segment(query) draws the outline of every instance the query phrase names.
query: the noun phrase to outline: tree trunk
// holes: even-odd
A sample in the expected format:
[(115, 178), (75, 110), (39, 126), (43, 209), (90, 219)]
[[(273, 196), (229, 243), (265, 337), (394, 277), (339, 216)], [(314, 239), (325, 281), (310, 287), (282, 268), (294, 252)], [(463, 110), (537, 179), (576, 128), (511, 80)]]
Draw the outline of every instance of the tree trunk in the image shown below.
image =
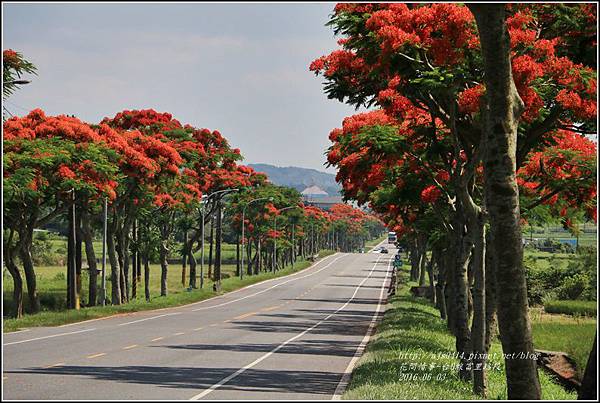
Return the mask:
[(236, 274), (238, 277), (242, 274), (241, 270), (244, 270), (241, 268), (240, 255), (240, 239), (239, 234), (236, 234)]
[(33, 238), (33, 227), (28, 226), (19, 231), (19, 246), (20, 244), (19, 253), (23, 266), (26, 281), (29, 305), (30, 310), (33, 314), (39, 312), (41, 308), (39, 296), (37, 290), (37, 284), (35, 271), (31, 253), (31, 249)]
[(76, 272), (76, 276), (75, 280), (76, 286), (76, 293), (79, 299), (81, 298), (82, 292), (82, 281), (81, 279), (83, 254), (82, 251), (83, 241), (82, 243), (81, 224), (81, 211), (76, 214), (75, 226), (76, 230), (75, 254)]
[(420, 242), (419, 249), (419, 286), (423, 287), (426, 283), (427, 267), (428, 265), (426, 253), (426, 242)]
[(137, 224), (137, 220), (134, 220), (132, 228), (132, 235), (133, 241), (135, 246), (132, 251), (132, 265), (131, 288), (131, 297), (133, 301), (137, 296), (137, 279), (138, 275), (137, 270), (138, 262), (140, 257), (139, 254), (139, 241)]
[(486, 319), (485, 342), (485, 351), (489, 352), (493, 338), (495, 335), (497, 330), (496, 321), (496, 305), (495, 260), (493, 245), (491, 241), (491, 232), (487, 231), (486, 236), (485, 271), (486, 271), (485, 282), (485, 305)]
[(208, 271), (207, 275), (210, 280), (212, 277), (213, 251), (214, 231), (214, 215), (211, 215), (210, 224), (209, 247)]
[(221, 249), (222, 227), (222, 220), (221, 201), (220, 198), (217, 202), (216, 232), (215, 247), (215, 257), (214, 278), (214, 282), (216, 286), (216, 291), (220, 293), (221, 287)]
[(464, 238), (468, 238), (464, 230), (464, 225), (457, 226), (457, 249), (455, 265), (454, 269), (453, 290), (455, 317), (455, 324), (456, 350), (461, 358), (461, 367), (459, 373), (461, 379), (466, 381), (471, 379), (472, 372), (467, 369), (470, 365), (471, 345), (471, 335), (468, 320), (469, 291), (467, 279), (467, 270), (470, 260), (471, 244)]
[(21, 318), (23, 315), (23, 280), (20, 272), (14, 261), (18, 246), (18, 245), (13, 246), (12, 241), (14, 234), (14, 230), (11, 228), (8, 240), (4, 237), (3, 252), (3, 256), (5, 264), (13, 280), (13, 302), (14, 306), (11, 315), (14, 318)]
[(111, 224), (108, 230), (106, 242), (109, 261), (111, 268), (111, 301), (113, 305), (120, 305), (122, 302), (121, 298), (120, 279), (120, 275), (121, 271), (117, 257), (116, 248), (114, 238), (115, 238), (114, 229)]
[(81, 233), (85, 248), (86, 259), (88, 266), (89, 279), (88, 302), (88, 306), (95, 306), (97, 302), (97, 282), (98, 276), (97, 263), (95, 253), (93, 246), (93, 237), (89, 213), (86, 211), (82, 211), (81, 218)]
[(161, 283), (160, 287), (161, 291), (161, 296), (167, 296), (168, 288), (167, 280), (168, 270), (168, 256), (169, 248), (168, 250), (167, 240), (163, 239), (160, 243), (160, 249), (159, 253), (160, 257), (161, 273)]
[(597, 332), (594, 339), (593, 347), (590, 352), (583, 377), (582, 383), (578, 393), (578, 400), (597, 400)]
[(429, 284), (431, 296), (430, 298), (433, 305), (435, 306), (436, 304), (436, 291), (434, 277), (434, 252), (432, 249), (432, 255), (427, 265), (427, 271), (429, 280)]
[(186, 269), (186, 261), (188, 254), (186, 248), (187, 248), (188, 240), (188, 230), (184, 231), (184, 240), (183, 242), (184, 250), (182, 254), (182, 270), (181, 279), (182, 287), (185, 287), (186, 283), (186, 275), (187, 277)]
[(445, 289), (446, 277), (446, 268), (444, 263), (444, 259), (442, 258), (441, 253), (436, 254), (436, 260), (435, 262), (438, 269), (438, 280), (436, 284), (436, 299), (437, 307), (439, 310), (441, 319), (445, 320), (447, 318), (446, 307)]
[(473, 290), (473, 305), (474, 309), (471, 333), (472, 343), (472, 348), (474, 356), (473, 363), (473, 388), (475, 394), (485, 398), (487, 385), (485, 367), (487, 351), (485, 341), (486, 321), (485, 298), (485, 227), (482, 220), (475, 225), (475, 243), (472, 263), (474, 283)]
[(150, 290), (149, 286), (150, 278), (150, 270), (148, 258), (145, 256), (143, 257), (144, 269), (144, 282), (145, 298), (148, 303), (150, 300)]
[(487, 143), (484, 164), (485, 193), (497, 263), (496, 277), (497, 289), (497, 315), (506, 368), (508, 399), (541, 399), (541, 392), (536, 363), (531, 357), (534, 352), (528, 308), (527, 293), (523, 260), (522, 232), (520, 224), (519, 195), (516, 180), (516, 149), (518, 118), (523, 110), (523, 103), (518, 94), (512, 76), (510, 57), (510, 40), (505, 21), (506, 4), (480, 4), (470, 3), (468, 6), (474, 14), (478, 26), (484, 64), (484, 78), (487, 107), (483, 140)]

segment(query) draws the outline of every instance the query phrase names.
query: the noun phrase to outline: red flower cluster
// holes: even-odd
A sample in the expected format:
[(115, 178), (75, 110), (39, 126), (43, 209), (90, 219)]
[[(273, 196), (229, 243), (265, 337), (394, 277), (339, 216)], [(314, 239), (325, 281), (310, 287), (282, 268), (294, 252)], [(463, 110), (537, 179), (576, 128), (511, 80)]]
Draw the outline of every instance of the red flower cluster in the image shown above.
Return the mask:
[(438, 200), (441, 195), (441, 192), (439, 188), (435, 186), (431, 185), (422, 190), (421, 195), (420, 193), (421, 200), (425, 203), (434, 203)]

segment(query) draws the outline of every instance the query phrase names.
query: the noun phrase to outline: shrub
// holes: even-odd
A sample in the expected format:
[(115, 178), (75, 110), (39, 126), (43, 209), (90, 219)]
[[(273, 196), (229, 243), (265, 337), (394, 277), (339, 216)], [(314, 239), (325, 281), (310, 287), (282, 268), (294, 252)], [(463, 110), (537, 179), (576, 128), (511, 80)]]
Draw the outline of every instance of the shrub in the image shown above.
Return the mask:
[(584, 293), (588, 289), (590, 280), (586, 273), (577, 273), (572, 276), (565, 278), (562, 285), (557, 288), (557, 295), (559, 299), (570, 300), (575, 300), (580, 298)]

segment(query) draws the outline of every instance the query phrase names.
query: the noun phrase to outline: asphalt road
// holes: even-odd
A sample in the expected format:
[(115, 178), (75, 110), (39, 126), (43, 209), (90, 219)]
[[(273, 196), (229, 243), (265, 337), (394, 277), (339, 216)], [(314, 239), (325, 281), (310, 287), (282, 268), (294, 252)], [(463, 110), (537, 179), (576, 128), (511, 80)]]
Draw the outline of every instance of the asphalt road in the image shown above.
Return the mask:
[(389, 254), (366, 253), (360, 254), (336, 253), (295, 274), (264, 282), (215, 298), (186, 306), (117, 316), (57, 327), (38, 328), (3, 335), (3, 399), (182, 399), (336, 399), (343, 390), (352, 364), (356, 361), (385, 302), (394, 249)]

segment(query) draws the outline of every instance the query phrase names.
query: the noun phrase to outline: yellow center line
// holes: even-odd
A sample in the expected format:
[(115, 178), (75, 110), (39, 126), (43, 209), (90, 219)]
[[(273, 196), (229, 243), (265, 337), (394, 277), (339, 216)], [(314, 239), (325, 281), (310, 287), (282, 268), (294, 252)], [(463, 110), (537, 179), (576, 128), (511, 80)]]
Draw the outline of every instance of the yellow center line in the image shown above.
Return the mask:
[(186, 333), (182, 332), (177, 333), (173, 334), (173, 336), (185, 335), (184, 334)]
[(249, 312), (251, 313), (247, 313), (236, 317), (233, 319), (242, 319), (257, 314), (257, 312)]
[(124, 350), (132, 349), (136, 347), (138, 347), (138, 345), (136, 344), (132, 344), (134, 345), (130, 345), (122, 348)]
[(215, 323), (216, 324), (212, 324), (208, 326), (210, 327), (215, 327), (219, 325)]
[(153, 342), (158, 341), (164, 339), (164, 337), (158, 337), (151, 340)]
[(88, 360), (89, 359), (100, 357), (106, 355), (106, 353), (99, 353), (95, 354), (87, 356)]
[(283, 305), (278, 305), (276, 306), (275, 306), (264, 308), (260, 311), (262, 311), (266, 312), (274, 310), (282, 306)]
[(45, 367), (43, 368), (47, 368), (45, 369), (49, 368), (65, 365), (65, 363), (64, 362), (60, 362), (60, 363), (53, 364)]
[(198, 331), (203, 329), (203, 327), (199, 327), (194, 329), (196, 331)]

